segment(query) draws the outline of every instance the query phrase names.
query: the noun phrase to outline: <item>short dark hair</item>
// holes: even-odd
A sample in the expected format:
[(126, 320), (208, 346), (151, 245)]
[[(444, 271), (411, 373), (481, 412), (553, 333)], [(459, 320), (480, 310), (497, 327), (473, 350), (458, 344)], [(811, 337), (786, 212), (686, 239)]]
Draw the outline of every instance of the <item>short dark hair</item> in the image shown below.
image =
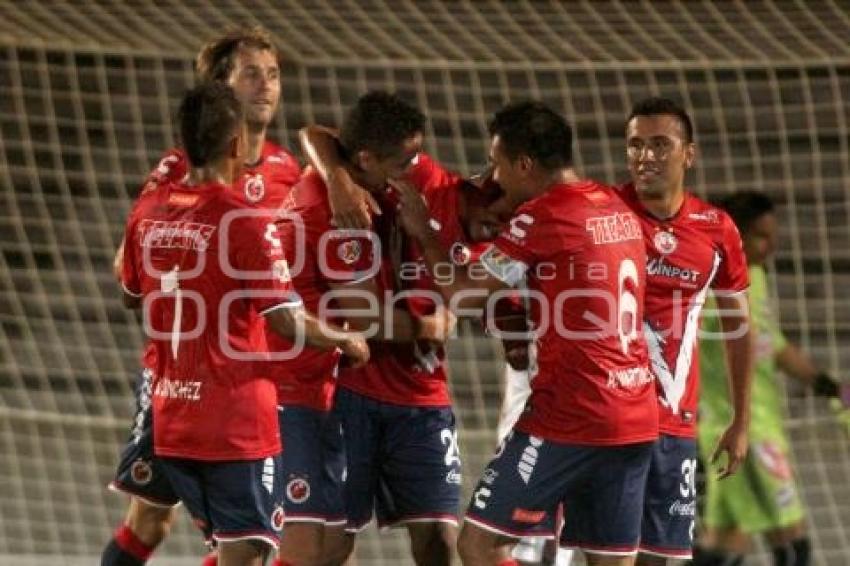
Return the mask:
[(182, 100), (179, 110), (179, 120), (182, 145), (192, 166), (201, 167), (222, 157), (226, 152), (234, 134), (237, 130), (243, 118), (241, 106), (232, 89), (220, 82), (205, 82), (188, 91)]
[(549, 171), (572, 165), (572, 129), (563, 117), (545, 104), (534, 100), (509, 104), (495, 114), (489, 125), (489, 132), (492, 137), (498, 135), (505, 153), (513, 161), (522, 155), (527, 155)]
[(403, 100), (395, 94), (382, 91), (372, 91), (360, 97), (347, 114), (340, 130), (339, 141), (345, 153), (350, 156), (361, 150), (368, 150), (380, 158), (384, 158), (398, 151), (404, 141), (422, 131), (426, 120), (424, 115), (417, 109)]
[(280, 54), (268, 31), (259, 26), (232, 28), (221, 35), (206, 43), (199, 52), (195, 62), (196, 72), (200, 81), (227, 81), (235, 65), (235, 56), (240, 48), (246, 48), (270, 51), (280, 63)]
[(671, 115), (677, 118), (680, 123), (686, 143), (693, 143), (694, 135), (693, 123), (689, 115), (682, 105), (669, 98), (659, 97), (650, 97), (639, 101), (634, 106), (626, 121), (627, 127), (633, 118), (640, 116), (648, 117), (662, 115)]
[(713, 200), (714, 204), (728, 213), (736, 225), (740, 233), (744, 235), (748, 233), (754, 222), (764, 215), (774, 211), (775, 205), (772, 199), (764, 193), (753, 191), (740, 191)]

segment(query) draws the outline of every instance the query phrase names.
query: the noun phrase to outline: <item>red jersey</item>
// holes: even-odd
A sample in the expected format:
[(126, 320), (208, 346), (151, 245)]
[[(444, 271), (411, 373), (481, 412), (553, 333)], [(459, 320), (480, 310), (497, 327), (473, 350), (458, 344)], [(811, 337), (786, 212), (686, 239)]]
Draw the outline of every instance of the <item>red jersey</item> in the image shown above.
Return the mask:
[[(238, 194), (243, 194), (246, 205), (258, 208), (276, 209), (282, 206), (291, 188), (300, 178), (301, 169), (297, 160), (289, 151), (266, 139), (262, 148), (260, 159), (253, 165), (244, 167), (234, 186)], [(142, 194), (155, 189), (161, 184), (178, 183), (184, 180), (188, 172), (189, 164), (184, 151), (180, 148), (172, 148), (162, 157), (157, 165), (149, 174), (143, 185)], [(142, 360), (143, 367), (152, 368), (156, 365), (154, 346), (149, 343), (143, 351)], [(272, 350), (279, 345), (277, 335), (269, 330), (267, 339)], [(266, 333), (264, 319), (260, 318), (258, 322), (258, 332)]]
[[(336, 301), (328, 300), (334, 284), (346, 284), (370, 276), (368, 272), (373, 260), (372, 242), (369, 238), (336, 230), (331, 225), (332, 216), (326, 186), (316, 171), (309, 171), (293, 189), (277, 223), (284, 252), (291, 261), (290, 268), (293, 286), (303, 301), (306, 309), (322, 320), (341, 323), (334, 315)], [(336, 382), (336, 368), (340, 353), (304, 348), (286, 366), (291, 375), (287, 380), (278, 383), (280, 404), (304, 406), (324, 411), (330, 410)], [(278, 338), (279, 350), (285, 350), (293, 346)]]
[[(361, 369), (344, 368), (340, 370), (339, 385), (383, 402), (407, 406), (449, 406), (451, 402), (448, 390), (443, 348), (436, 349), (426, 342), (398, 343), (370, 341), (371, 361)], [(379, 291), (396, 299), (392, 304), (384, 302), (386, 308), (396, 307), (407, 310), (415, 317), (434, 313), (435, 303), (428, 295), (437, 296), (419, 250), (403, 231), (396, 215), (399, 201), (393, 189), (388, 187), (382, 194), (376, 196), (383, 214), (373, 218), (373, 230), (381, 244), (380, 270), (375, 278)], [(424, 154), (420, 154), (409, 172), (409, 178), (425, 196), (441, 241), (448, 246), (455, 243), (461, 246), (464, 239), (457, 212), (459, 184), (463, 181), (460, 176), (445, 170)]]
[(679, 211), (670, 218), (661, 221), (642, 206), (632, 183), (619, 188), (620, 194), (640, 219), (647, 253), (647, 284), (645, 304), (645, 332), (649, 350), (652, 370), (656, 378), (660, 413), (660, 431), (666, 434), (694, 438), (699, 387), (699, 362), (696, 356), (700, 314), (709, 288), (724, 292), (742, 292), (748, 287), (747, 263), (739, 233), (728, 214), (688, 193)]
[(261, 354), (264, 345), (252, 340), (252, 314), (292, 305), (285, 260), (280, 249), (268, 235), (275, 227), (267, 216), (247, 215), (245, 201), (227, 187), (215, 183), (192, 188), (179, 183), (165, 183), (141, 196), (130, 215), (125, 235), (123, 283), (128, 292), (145, 298), (146, 329), (153, 337), (157, 360), (153, 390), (155, 453), (159, 455), (210, 461), (257, 459), (281, 452), (274, 383), (264, 374), (265, 365), (245, 358)]
[(611, 188), (589, 181), (551, 187), (547, 192), (520, 206), (491, 249), (483, 254), (481, 261), (492, 275), (512, 287), (528, 284), (532, 324), (537, 334), (531, 353), (532, 393), (528, 410), (519, 418), (516, 429), (551, 441), (587, 445), (620, 445), (654, 440), (658, 433), (657, 404), (640, 323), (643, 307), (645, 253), (638, 219)]

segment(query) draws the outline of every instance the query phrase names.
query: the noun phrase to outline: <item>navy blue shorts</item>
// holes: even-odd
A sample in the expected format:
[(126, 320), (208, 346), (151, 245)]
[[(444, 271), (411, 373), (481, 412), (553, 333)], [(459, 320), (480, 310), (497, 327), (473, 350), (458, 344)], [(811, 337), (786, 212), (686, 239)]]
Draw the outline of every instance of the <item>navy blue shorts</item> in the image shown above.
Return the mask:
[(357, 532), (370, 523), (375, 508), (379, 527), (390, 527), (412, 522), (446, 522), (456, 525), (459, 508), (461, 481), (461, 463), (454, 415), (450, 407), (422, 407), (402, 406), (381, 402), (344, 388), (338, 388), (334, 409), (342, 423), (347, 461), (347, 476), (345, 484), (345, 498), (348, 532)]
[(221, 462), (204, 462), (195, 460), (161, 457), (160, 462), (176, 492), (188, 510), (194, 522), (204, 533), (207, 539), (218, 543), (248, 540), (259, 540), (277, 549), (284, 523), (283, 492), (280, 455), (256, 460)]
[(644, 508), (640, 552), (669, 558), (690, 559), (693, 540), (696, 503), (696, 482), (697, 452), (696, 441), (691, 438), (676, 437), (662, 434), (654, 447), (647, 482)]
[(557, 513), (562, 505), (564, 522), (560, 537), (560, 545), (579, 548), (592, 554), (629, 555), (637, 553), (640, 536), (642, 504), (653, 443), (644, 443), (621, 446), (584, 446), (555, 443), (514, 430), (508, 437), (493, 460), (489, 463), (473, 493), (465, 520), (485, 530), (513, 538), (532, 536), (551, 538), (555, 537)]
[(346, 524), (343, 496), (343, 476), (345, 472), (345, 458), (341, 425), (333, 413), (291, 405), (278, 408), (281, 433), (283, 443), (282, 472), (285, 489), (285, 500), (286, 522), (304, 522), (319, 523), (329, 526), (340, 526)]
[(151, 382), (153, 374), (151, 370), (143, 368), (138, 373), (135, 389), (136, 411), (129, 436), (122, 452), (114, 479), (109, 484), (110, 489), (132, 495), (153, 506), (160, 507), (171, 507), (179, 503), (179, 499), (170, 484), (158, 460), (154, 455), (153, 436)]

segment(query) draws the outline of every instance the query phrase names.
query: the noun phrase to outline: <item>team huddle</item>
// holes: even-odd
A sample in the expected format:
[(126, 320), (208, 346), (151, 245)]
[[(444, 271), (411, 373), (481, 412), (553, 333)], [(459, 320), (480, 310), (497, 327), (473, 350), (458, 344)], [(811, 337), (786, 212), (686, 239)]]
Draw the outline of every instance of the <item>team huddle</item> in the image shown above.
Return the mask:
[[(495, 113), (489, 125), (489, 169), (470, 180), (448, 170), (422, 151), (427, 117), (393, 93), (369, 92), (350, 107), (338, 131), (314, 125), (302, 131), (301, 142), (311, 165), (303, 171), (293, 154), (265, 139), (281, 98), (278, 53), (265, 31), (251, 28), (227, 34), (204, 47), (198, 57), (199, 85), (184, 96), (179, 113), (180, 148), (169, 151), (152, 172), (130, 214), (116, 267), (128, 306), (142, 309), (148, 341), (142, 359), (137, 414), (112, 487), (132, 495), (129, 513), (102, 555), (105, 566), (143, 564), (166, 536), (181, 501), (216, 552), (205, 561), (224, 565), (263, 564), (274, 549), (279, 565), (350, 564), (357, 534), (375, 518), (380, 527), (406, 527), (413, 560), (422, 565), (450, 564), (456, 552), (466, 565), (517, 565), (511, 553), (519, 540), (531, 536), (583, 551), (589, 564), (659, 564), (691, 557), (695, 522), (696, 426), (699, 380), (698, 340), (701, 310), (711, 291), (717, 304), (725, 343), (732, 410), (715, 446), (726, 459), (721, 475), (731, 475), (746, 457), (752, 353), (747, 291), (750, 282), (741, 237), (729, 214), (686, 191), (683, 178), (695, 159), (693, 124), (679, 104), (665, 98), (642, 99), (625, 119), (625, 155), (631, 181), (615, 187), (581, 177), (572, 165), (573, 130), (561, 115), (540, 102), (513, 102)], [(515, 376), (529, 387), (461, 515), (461, 458), (443, 348), (458, 316), (478, 317), (503, 341)]]

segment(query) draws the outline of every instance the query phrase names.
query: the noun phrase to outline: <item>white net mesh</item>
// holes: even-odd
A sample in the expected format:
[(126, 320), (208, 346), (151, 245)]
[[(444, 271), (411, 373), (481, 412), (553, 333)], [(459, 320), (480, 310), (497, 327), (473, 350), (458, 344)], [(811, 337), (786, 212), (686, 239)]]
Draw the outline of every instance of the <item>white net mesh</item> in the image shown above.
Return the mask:
[[(43, 563), (42, 554), (64, 555), (91, 564), (123, 512), (123, 501), (104, 490), (130, 422), (132, 373), (137, 366), (141, 333), (134, 316), (123, 309), (109, 267), (127, 211), (141, 179), (164, 149), (173, 144), (172, 111), (192, 79), (191, 60), (200, 44), (230, 23), (263, 23), (277, 36), (287, 56), (282, 109), (271, 136), (290, 145), (296, 128), (311, 122), (338, 124), (344, 108), (367, 88), (395, 89), (416, 102), (430, 117), (429, 151), (448, 165), (470, 173), (484, 163), (487, 115), (510, 99), (540, 97), (565, 113), (577, 129), (577, 166), (587, 175), (610, 181), (624, 178), (623, 120), (634, 100), (658, 93), (682, 98), (695, 117), (701, 159), (692, 183), (701, 194), (747, 189), (765, 190), (779, 201), (785, 218), (775, 272), (784, 329), (838, 375), (850, 364), (850, 128), (850, 7), (844, 2), (463, 2), (364, 0), (167, 2), (64, 1), (14, 2), (0, 2), (0, 333), (0, 563)], [(793, 401), (791, 429), (819, 565), (846, 564), (850, 551), (850, 442), (816, 399)], [(468, 338), (453, 343), (453, 389), (462, 425), (467, 487), (476, 478), (493, 445), (500, 397), (499, 349), (486, 341)], [(403, 537), (368, 534), (360, 543), (361, 564), (405, 564), (406, 546)], [(195, 530), (183, 520), (159, 554), (161, 563), (173, 564), (202, 550)]]

